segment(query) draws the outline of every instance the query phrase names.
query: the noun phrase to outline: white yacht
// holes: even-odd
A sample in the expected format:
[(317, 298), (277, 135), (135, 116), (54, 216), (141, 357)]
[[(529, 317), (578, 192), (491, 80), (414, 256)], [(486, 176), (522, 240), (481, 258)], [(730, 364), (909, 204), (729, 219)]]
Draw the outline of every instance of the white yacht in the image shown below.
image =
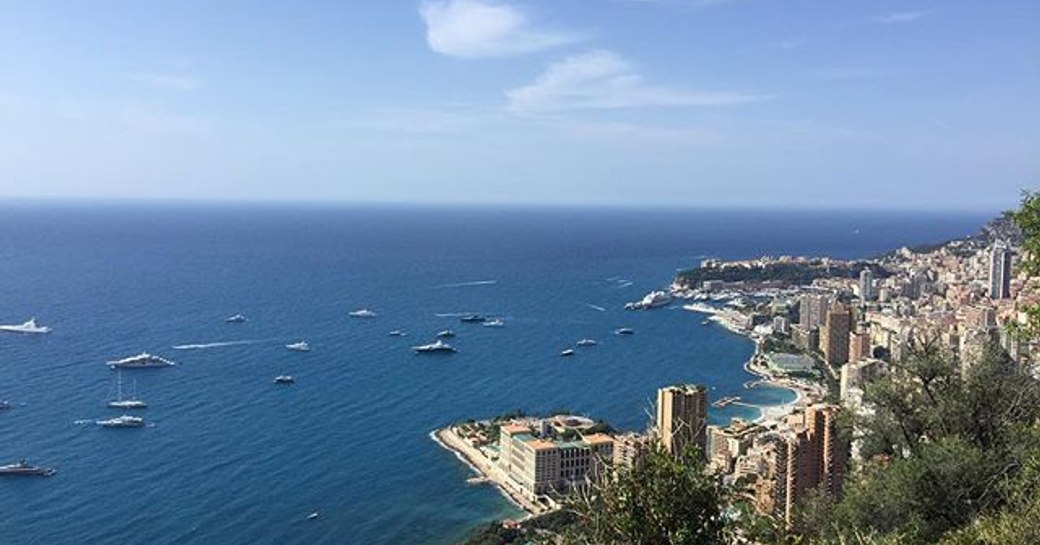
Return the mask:
[(416, 353), (453, 353), (458, 351), (455, 348), (441, 340), (438, 340), (433, 343), (411, 347)]
[(449, 329), (446, 329), (441, 331), (436, 334), (436, 337), (441, 338), (452, 338), (456, 336), (456, 335), (453, 330)]
[(4, 331), (16, 333), (31, 334), (44, 334), (52, 332), (51, 327), (41, 326), (35, 322), (35, 316), (23, 324), (13, 325), (0, 325), (0, 331)]
[(583, 338), (576, 343), (577, 346), (583, 347), (594, 346), (599, 343), (595, 340), (587, 338)]
[(169, 367), (175, 365), (175, 362), (166, 359), (143, 351), (141, 354), (123, 359), (108, 361), (107, 364), (110, 368), (117, 369), (150, 368)]
[(575, 351), (572, 349), (566, 349), (562, 351), (558, 354), (562, 357), (569, 357), (574, 355)]
[(407, 335), (407, 332), (402, 330), (393, 330), (389, 332), (389, 336), (394, 337), (402, 337)]
[(7, 410), (11, 408), (12, 406), (10, 402), (5, 400), (0, 400), (0, 410)]
[(48, 477), (54, 475), (57, 471), (53, 469), (30, 465), (24, 459), (17, 463), (0, 466), (0, 476), (44, 476)]
[(309, 345), (306, 341), (301, 341), (286, 345), (286, 348), (290, 350), (302, 352), (309, 352), (311, 349)]
[(109, 419), (95, 421), (96, 425), (109, 428), (124, 428), (143, 427), (145, 423), (144, 419), (139, 417), (124, 414), (121, 416)]
[[(133, 396), (129, 398), (123, 398), (122, 388), (121, 371), (117, 372), (117, 400), (107, 402), (107, 406), (111, 408), (122, 409), (140, 409), (147, 408), (147, 403), (144, 401)], [(135, 383), (135, 391), (136, 389), (136, 381)]]
[(629, 303), (625, 304), (625, 309), (630, 310), (651, 309), (663, 307), (672, 303), (673, 297), (665, 291), (652, 291), (645, 296), (641, 301)]
[(242, 323), (248, 320), (241, 314), (236, 314), (236, 315), (226, 318), (225, 321), (227, 323)]
[(350, 317), (361, 318), (373, 318), (377, 316), (377, 313), (367, 308), (356, 310), (348, 313)]
[(295, 380), (293, 376), (289, 375), (280, 375), (275, 377), (273, 381), (276, 384), (294, 384)]
[(615, 330), (614, 333), (617, 335), (630, 335), (634, 334), (634, 330), (630, 328), (624, 327)]
[(504, 321), (498, 318), (493, 319), (483, 323), (483, 327), (502, 327), (505, 325)]

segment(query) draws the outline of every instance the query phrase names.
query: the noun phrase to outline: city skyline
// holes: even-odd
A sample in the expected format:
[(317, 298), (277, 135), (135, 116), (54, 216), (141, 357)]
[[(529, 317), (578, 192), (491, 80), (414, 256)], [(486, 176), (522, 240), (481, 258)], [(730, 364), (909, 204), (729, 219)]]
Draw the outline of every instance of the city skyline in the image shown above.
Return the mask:
[(344, 5), (318, 2), (288, 8), (240, 3), (118, 4), (118, 12), (59, 2), (4, 4), (0, 32), (0, 156), (0, 197), (335, 202), (374, 202), (890, 208), (1001, 210), (1011, 206), (1040, 170), (1035, 154), (1040, 109), (1033, 102), (1040, 79), (1030, 62), (1040, 48), (1028, 22), (1040, 16), (1040, 6), (1022, 1), (985, 5), (970, 2), (776, 3), (753, 0), (602, 0), (595, 3), (485, 0), (430, 0)]

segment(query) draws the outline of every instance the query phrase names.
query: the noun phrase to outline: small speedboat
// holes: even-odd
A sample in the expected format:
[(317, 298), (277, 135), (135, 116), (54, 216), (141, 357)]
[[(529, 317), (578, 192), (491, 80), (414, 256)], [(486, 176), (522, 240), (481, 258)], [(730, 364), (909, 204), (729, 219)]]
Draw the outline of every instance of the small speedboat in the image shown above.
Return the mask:
[(276, 384), (294, 384), (295, 380), (293, 376), (289, 375), (280, 375), (275, 377), (273, 381)]
[(57, 472), (52, 468), (45, 468), (28, 464), (24, 459), (16, 463), (0, 466), (0, 476), (43, 476), (48, 477), (53, 475)]
[(11, 403), (5, 400), (0, 400), (0, 410), (7, 410), (11, 408), (12, 407)]
[(565, 349), (559, 353), (559, 356), (564, 357), (569, 357), (574, 355), (575, 351), (572, 349)]
[(309, 352), (311, 349), (309, 345), (306, 341), (301, 341), (286, 345), (286, 348), (290, 350), (302, 352)]
[(128, 415), (123, 415), (111, 419), (99, 420), (94, 423), (99, 426), (109, 428), (130, 428), (143, 427), (145, 423), (144, 419), (139, 417)]
[(15, 325), (0, 325), (0, 331), (5, 331), (14, 333), (31, 334), (44, 334), (52, 332), (50, 327), (37, 325), (34, 316), (24, 323)]
[(460, 322), (465, 323), (482, 323), (487, 321), (487, 318), (485, 316), (477, 314), (473, 314), (471, 315), (467, 315), (460, 317)]
[(453, 353), (458, 351), (455, 348), (441, 340), (438, 340), (433, 343), (411, 347), (417, 353)]
[(702, 326), (708, 326), (711, 324), (710, 320), (703, 320), (701, 323)]
[(439, 338), (452, 338), (456, 336), (456, 334), (450, 329), (449, 329), (438, 332), (435, 336)]
[(309, 520), (313, 520), (318, 518), (319, 517), (319, 513), (317, 512), (312, 512), (306, 517), (308, 521)]
[(394, 330), (389, 332), (389, 336), (394, 337), (402, 337), (407, 335), (406, 331), (400, 330)]
[(630, 335), (634, 334), (634, 330), (630, 328), (624, 327), (615, 330), (614, 333), (617, 335)]
[(595, 340), (587, 338), (583, 338), (576, 343), (577, 346), (583, 347), (594, 346), (599, 343)]
[(168, 360), (159, 356), (153, 355), (143, 351), (141, 354), (123, 359), (107, 361), (107, 364), (110, 368), (117, 369), (151, 368), (169, 367), (176, 364), (172, 361)]
[(227, 318), (225, 320), (226, 323), (242, 323), (247, 321), (245, 317), (241, 314), (237, 314)]
[(483, 325), (485, 327), (504, 327), (505, 324), (504, 321), (496, 317), (495, 319), (484, 322)]
[(349, 312), (349, 316), (357, 318), (373, 318), (377, 316), (377, 313), (367, 308), (361, 309)]

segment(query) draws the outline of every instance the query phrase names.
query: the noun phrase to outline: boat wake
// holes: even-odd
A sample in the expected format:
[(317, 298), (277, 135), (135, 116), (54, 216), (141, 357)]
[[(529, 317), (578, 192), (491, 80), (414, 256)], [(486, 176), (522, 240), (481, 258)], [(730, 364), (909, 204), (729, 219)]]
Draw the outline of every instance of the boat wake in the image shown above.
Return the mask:
[(244, 341), (234, 341), (218, 342), (194, 344), (185, 344), (172, 346), (172, 349), (181, 350), (194, 350), (241, 345), (253, 344), (261, 341), (251, 340), (246, 340)]
[(482, 280), (480, 281), (476, 281), (457, 283), (452, 283), (436, 286), (437, 289), (451, 288), (470, 287), (492, 285), (498, 284), (498, 280)]
[(629, 287), (633, 285), (635, 283), (632, 281), (622, 281), (617, 284), (616, 289), (621, 289)]
[(601, 312), (605, 312), (607, 308), (600, 306), (585, 302), (584, 305), (588, 307)]

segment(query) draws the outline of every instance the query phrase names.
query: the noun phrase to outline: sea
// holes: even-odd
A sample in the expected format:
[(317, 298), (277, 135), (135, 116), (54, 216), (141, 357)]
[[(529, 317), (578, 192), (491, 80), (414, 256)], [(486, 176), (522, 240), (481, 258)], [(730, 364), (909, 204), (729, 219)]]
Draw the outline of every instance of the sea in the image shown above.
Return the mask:
[[(706, 384), (713, 398), (736, 395), (754, 406), (790, 402), (793, 392), (766, 386), (746, 391), (743, 365), (754, 350), (751, 342), (676, 306), (649, 311), (624, 311), (623, 304), (669, 284), (676, 272), (710, 257), (727, 259), (774, 255), (874, 256), (905, 245), (935, 242), (974, 233), (989, 217), (982, 213), (719, 209), (480, 206), (372, 206), (13, 201), (0, 203), (0, 324), (18, 324), (33, 316), (54, 332), (36, 336), (0, 333), (0, 397), (14, 406), (0, 413), (0, 464), (24, 459), (59, 470), (52, 478), (0, 478), (0, 542), (6, 545), (69, 544), (290, 544), (445, 545), (458, 542), (478, 524), (522, 514), (491, 486), (466, 484), (471, 470), (430, 438), (430, 432), (451, 422), (521, 410), (531, 414), (567, 411), (607, 421), (618, 429), (641, 430), (648, 425), (656, 388), (681, 381)], [(144, 351), (175, 360), (176, 367), (122, 372), (123, 389), (148, 401), (142, 429), (104, 429), (92, 422), (121, 414), (104, 404), (115, 396), (116, 374), (104, 362)], [(456, 332), (454, 356), (417, 355), (410, 349), (448, 327)], [(757, 408), (733, 405), (713, 412), (712, 421), (757, 417)], [(501, 329), (459, 322), (468, 312), (503, 318)], [(567, 359), (557, 355), (583, 337), (600, 341)], [(303, 339), (312, 346), (310, 353), (292, 352), (284, 346)], [(374, 319), (351, 318), (348, 313), (365, 307), (378, 313)], [(296, 377), (292, 387), (272, 384), (280, 373)], [(247, 322), (227, 324), (225, 318), (241, 313)], [(634, 329), (631, 337), (612, 334), (620, 326)]]

